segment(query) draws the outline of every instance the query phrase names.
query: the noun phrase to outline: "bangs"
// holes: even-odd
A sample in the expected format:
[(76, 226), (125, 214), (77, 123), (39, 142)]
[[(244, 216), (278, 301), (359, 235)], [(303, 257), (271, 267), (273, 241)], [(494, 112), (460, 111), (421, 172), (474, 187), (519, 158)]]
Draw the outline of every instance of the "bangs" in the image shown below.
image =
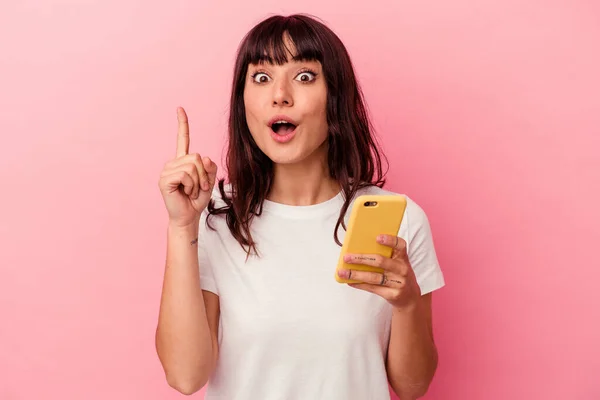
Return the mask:
[(266, 63), (282, 65), (289, 61), (323, 61), (323, 49), (317, 38), (319, 37), (318, 33), (313, 31), (312, 27), (300, 20), (293, 17), (273, 17), (259, 26), (249, 34), (241, 54), (245, 65)]

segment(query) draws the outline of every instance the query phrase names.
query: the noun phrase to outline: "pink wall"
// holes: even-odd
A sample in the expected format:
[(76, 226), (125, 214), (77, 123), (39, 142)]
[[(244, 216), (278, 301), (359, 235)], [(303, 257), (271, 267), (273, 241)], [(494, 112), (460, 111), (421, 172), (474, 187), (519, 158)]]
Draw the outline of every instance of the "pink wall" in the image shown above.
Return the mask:
[(391, 159), (390, 188), (410, 194), (428, 211), (448, 285), (434, 296), (436, 333), (441, 362), (427, 399), (462, 400), (537, 399), (600, 399), (600, 344), (600, 265), (597, 254), (600, 235), (600, 101), (600, 7), (597, 2), (568, 0), (534, 1), (372, 1), (351, 5), (346, 1), (310, 0), (283, 8), (280, 1), (260, 0), (210, 6), (200, 1), (85, 1), (4, 2), (0, 7), (0, 202), (0, 399), (180, 399), (166, 384), (154, 350), (154, 334), (163, 270), (166, 216), (156, 183), (161, 167), (175, 152), (176, 106), (185, 105), (192, 122), (192, 150), (220, 159), (223, 141), (231, 66), (238, 41), (252, 25), (269, 13), (306, 11), (321, 16), (339, 33), (351, 52), (375, 121)]

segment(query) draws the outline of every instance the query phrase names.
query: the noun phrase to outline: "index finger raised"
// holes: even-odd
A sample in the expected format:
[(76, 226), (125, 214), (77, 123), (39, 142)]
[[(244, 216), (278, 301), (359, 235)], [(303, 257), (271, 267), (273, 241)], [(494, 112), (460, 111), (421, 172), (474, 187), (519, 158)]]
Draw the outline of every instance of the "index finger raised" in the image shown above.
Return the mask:
[(189, 135), (189, 125), (187, 116), (184, 109), (180, 106), (177, 110), (178, 125), (177, 146), (176, 156), (181, 157), (187, 155), (189, 151), (189, 144), (190, 140)]

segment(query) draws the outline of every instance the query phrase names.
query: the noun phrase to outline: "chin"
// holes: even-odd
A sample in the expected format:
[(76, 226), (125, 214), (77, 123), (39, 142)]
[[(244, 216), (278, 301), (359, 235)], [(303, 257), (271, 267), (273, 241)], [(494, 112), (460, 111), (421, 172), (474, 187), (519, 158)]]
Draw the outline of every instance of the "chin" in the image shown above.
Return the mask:
[(318, 146), (307, 146), (307, 147), (299, 145), (300, 146), (290, 146), (286, 148), (269, 148), (264, 151), (267, 156), (274, 164), (283, 165), (291, 165), (303, 163), (320, 162), (322, 158), (326, 158), (327, 151), (325, 146), (322, 145)]
[(303, 160), (307, 158), (307, 155), (302, 152), (285, 150), (279, 150), (269, 149), (265, 153), (270, 160), (275, 164), (284, 165), (290, 165), (302, 162)]

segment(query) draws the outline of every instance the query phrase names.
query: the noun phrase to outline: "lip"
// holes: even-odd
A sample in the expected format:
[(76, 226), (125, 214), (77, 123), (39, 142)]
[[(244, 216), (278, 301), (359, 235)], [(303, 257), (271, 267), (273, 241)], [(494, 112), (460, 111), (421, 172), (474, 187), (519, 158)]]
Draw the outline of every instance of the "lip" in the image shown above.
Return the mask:
[[(282, 144), (291, 141), (295, 135), (297, 130), (298, 124), (296, 121), (285, 115), (277, 115), (269, 120), (268, 125), (271, 132), (271, 137), (277, 142)], [(280, 135), (276, 133), (272, 130), (272, 125), (279, 121), (284, 121), (288, 123), (293, 124), (295, 128), (289, 133), (285, 135)]]
[(298, 123), (296, 121), (285, 115), (276, 115), (268, 121), (267, 125), (271, 128), (273, 124), (278, 121), (285, 121), (288, 123), (292, 124), (297, 127), (298, 125)]
[(280, 135), (276, 133), (271, 130), (271, 135), (272, 139), (279, 143), (286, 143), (291, 141), (294, 137), (296, 133), (296, 129), (293, 130), (293, 131), (285, 135)]

